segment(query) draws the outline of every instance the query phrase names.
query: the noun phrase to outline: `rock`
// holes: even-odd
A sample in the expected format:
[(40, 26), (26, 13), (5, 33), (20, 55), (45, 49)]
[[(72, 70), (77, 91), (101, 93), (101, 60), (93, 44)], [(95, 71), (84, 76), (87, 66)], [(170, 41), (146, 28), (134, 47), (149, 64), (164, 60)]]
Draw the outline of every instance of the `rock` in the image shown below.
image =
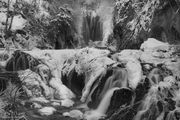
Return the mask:
[[(150, 39), (149, 41), (145, 41), (144, 44), (143, 46), (142, 44), (142, 48), (145, 50), (141, 53), (140, 59), (142, 63), (148, 63), (152, 64), (156, 66), (159, 64), (163, 64), (167, 62), (172, 61), (176, 58), (174, 54), (176, 50), (175, 49), (174, 50), (175, 46), (171, 46), (166, 43), (163, 43), (154, 39)], [(150, 46), (147, 44), (155, 44), (154, 46)]]
[(48, 103), (49, 103), (49, 100), (48, 100), (43, 97), (35, 97), (37, 98), (32, 98), (28, 101), (35, 102)]
[[(68, 85), (69, 89), (70, 87), (76, 94), (76, 92), (81, 90), (83, 86), (81, 101), (84, 102), (85, 102), (89, 94), (90, 90), (90, 89), (93, 84), (101, 74), (107, 66), (112, 64), (115, 63), (114, 61), (107, 57), (106, 57), (110, 52), (107, 50), (101, 50), (90, 48), (84, 48), (77, 52), (74, 58), (69, 58), (64, 65), (63, 71), (63, 76), (68, 76), (71, 74), (77, 74), (81, 76), (88, 74), (84, 80), (83, 82), (82, 79), (82, 78), (77, 82), (80, 83), (81, 87), (78, 87), (77, 83), (75, 83), (73, 78), (68, 78), (68, 81), (71, 81), (69, 84), (71, 84), (71, 86)], [(74, 86), (77, 88), (72, 88), (72, 86)], [(67, 82), (66, 80), (64, 83), (67, 85), (65, 82)]]
[(23, 70), (30, 69), (34, 69), (34, 67), (40, 64), (39, 60), (31, 55), (26, 53), (19, 50), (16, 50), (8, 60), (5, 68), (6, 68), (7, 71), (14, 71)]
[(147, 94), (151, 86), (151, 82), (148, 78), (144, 78), (146, 79), (142, 80), (142, 82), (140, 82), (135, 90), (136, 98), (135, 97), (135, 102), (137, 102), (143, 99), (144, 95)]
[(129, 87), (135, 89), (140, 81), (141, 81), (142, 77), (142, 68), (139, 61), (134, 59), (135, 60), (129, 60), (126, 65), (126, 66), (128, 73), (128, 79)]
[(172, 84), (173, 84), (177, 81), (176, 80), (174, 76), (168, 76), (164, 78), (164, 82), (168, 82)]
[(46, 82), (45, 82), (41, 79), (42, 77), (38, 74), (28, 69), (24, 71), (20, 71), (18, 72), (20, 80), (21, 80), (23, 84), (23, 88), (26, 92), (29, 97), (40, 97), (44, 96), (48, 98), (52, 96), (53, 95), (53, 91), (51, 91), (52, 89), (48, 86)]
[[(23, 29), (25, 26), (27, 22), (27, 20), (26, 20), (20, 15), (16, 15), (13, 17), (12, 26), (11, 24), (11, 29), (12, 31), (19, 30)], [(0, 19), (0, 26), (1, 28), (0, 29), (6, 28), (5, 27), (4, 23), (6, 23), (6, 19), (7, 17), (6, 13), (2, 12), (0, 14), (1, 21)], [(11, 21), (9, 17), (8, 21)], [(8, 22), (8, 25), (10, 25), (10, 22)]]
[(24, 89), (28, 96), (29, 97), (41, 97), (42, 95), (42, 91), (40, 83), (39, 83), (41, 80), (40, 76), (36, 73), (31, 71), (32, 70), (27, 69), (29, 70), (21, 71), (17, 72), (19, 73), (19, 77), (20, 79), (24, 85), (23, 84), (23, 89)]
[(106, 117), (107, 116), (103, 114), (98, 112), (99, 111), (93, 110), (95, 111), (87, 111), (84, 115), (85, 120), (98, 120), (102, 119)]
[(43, 115), (47, 116), (51, 115), (57, 110), (55, 108), (51, 107), (45, 107), (43, 108), (38, 110), (38, 112), (41, 114), (39, 115), (45, 116)]
[(128, 81), (129, 87), (133, 88), (134, 89), (136, 88), (142, 77), (142, 68), (140, 62), (137, 58), (130, 55), (129, 56), (127, 55), (120, 54), (122, 55), (119, 55), (117, 59), (119, 60), (117, 61), (124, 63), (126, 68), (128, 72)]
[(120, 89), (115, 91), (111, 99), (110, 106), (109, 104), (108, 112), (112, 112), (113, 110), (113, 112), (120, 108), (121, 107), (123, 107), (127, 105), (131, 105), (130, 104), (132, 101), (134, 93), (131, 89), (127, 88), (120, 88)]
[(108, 90), (113, 88), (116, 87), (120, 88), (123, 87), (127, 87), (128, 85), (128, 73), (126, 69), (124, 68), (119, 67), (117, 66), (113, 66), (115, 67), (110, 67), (105, 70), (97, 80), (96, 84), (93, 86), (92, 90), (91, 90), (86, 102), (90, 108), (98, 108), (96, 107), (100, 104), (100, 100), (101, 101)]
[(5, 29), (5, 25), (2, 23), (5, 23), (7, 18), (7, 17), (6, 13), (2, 12), (0, 12), (0, 19), (1, 17), (0, 22), (0, 30), (4, 30)]
[(172, 71), (173, 75), (173, 76), (177, 76), (180, 77), (180, 71), (179, 73), (180, 69), (180, 60), (176, 60), (178, 61), (167, 61), (164, 63), (165, 67), (171, 71)]
[(65, 100), (61, 100), (61, 106), (68, 107), (70, 107), (74, 105), (74, 101), (73, 101), (69, 99), (63, 99)]
[(70, 110), (72, 111), (63, 113), (63, 116), (66, 116), (77, 119), (78, 120), (84, 119), (83, 118), (83, 113), (79, 110)]
[(51, 78), (50, 82), (49, 83), (50, 86), (55, 89), (54, 98), (59, 99), (59, 100), (62, 99), (66, 100), (67, 99), (71, 99), (75, 97), (74, 93), (72, 93), (72, 91), (66, 87), (66, 86), (62, 84), (60, 79), (55, 78)]
[(27, 22), (27, 20), (25, 20), (21, 15), (17, 15), (13, 17), (13, 20), (11, 28), (12, 31), (19, 30), (20, 30), (24, 28)]
[(154, 56), (152, 52), (143, 52), (140, 57), (140, 59), (142, 63), (146, 63), (153, 64), (155, 66), (159, 65), (157, 64), (162, 64), (166, 62), (172, 60), (169, 58), (167, 58)]
[(33, 103), (33, 107), (36, 109), (38, 109), (42, 108), (42, 105), (41, 105), (37, 103)]
[(166, 52), (169, 48), (169, 44), (167, 43), (162, 42), (157, 40), (153, 38), (148, 38), (147, 41), (146, 41), (141, 45), (140, 49), (144, 51), (149, 51), (158, 50), (156, 49), (161, 50), (166, 50)]
[(54, 107), (58, 106), (62, 105), (61, 104), (57, 102), (54, 102), (50, 104), (54, 106)]
[(136, 59), (139, 59), (141, 54), (141, 51), (139, 50), (138, 50), (127, 49), (123, 50), (119, 53), (117, 53), (118, 57), (129, 57), (130, 56)]
[(175, 110), (174, 114), (177, 120), (180, 119), (180, 109), (178, 108), (179, 109)]
[(163, 81), (163, 74), (162, 76), (163, 71), (157, 68), (155, 68), (151, 70), (149, 74), (148, 76), (147, 74), (147, 78), (150, 80), (151, 84), (154, 84), (152, 85), (156, 84), (161, 83), (159, 82)]
[(72, 90), (72, 92), (76, 94), (77, 96), (81, 96), (82, 95), (82, 91), (85, 86), (85, 74), (83, 73), (78, 74), (75, 69), (74, 67), (70, 72), (63, 74), (62, 75), (62, 80), (63, 84), (67, 86), (68, 88)]
[[(88, 106), (89, 108), (85, 110), (84, 118), (82, 118), (83, 114), (77, 110), (73, 110), (69, 112), (66, 112), (62, 115), (78, 119), (96, 120), (109, 118), (113, 120), (116, 119), (125, 120), (128, 116), (131, 120), (136, 115), (135, 119), (140, 120), (148, 118), (156, 119), (157, 118), (163, 118), (159, 111), (174, 111), (179, 105), (179, 91), (177, 88), (179, 85), (180, 68), (178, 56), (174, 57), (173, 52), (166, 49), (166, 44), (165, 47), (144, 47), (150, 50), (123, 50), (122, 52), (112, 55), (112, 58), (109, 57), (109, 51), (85, 48), (80, 50), (69, 50), (65, 51), (63, 50), (37, 51), (25, 52), (25, 56), (23, 57), (17, 55), (16, 60), (25, 58), (32, 55), (40, 61), (33, 69), (29, 69), (22, 71), (18, 71), (19, 77), (25, 88), (24, 88), (30, 97), (30, 101), (40, 103), (38, 102), (49, 104), (55, 107), (59, 106), (70, 107), (74, 105), (73, 97), (75, 97), (72, 91), (78, 95), (84, 103), (81, 103)], [(49, 112), (44, 112), (42, 107), (39, 111), (41, 115), (49, 115), (54, 113), (55, 109), (50, 108)], [(117, 90), (107, 96), (108, 91), (116, 86)], [(49, 100), (49, 94), (53, 96), (51, 100)], [(41, 108), (38, 104), (36, 108)], [(10, 60), (13, 64), (13, 59)], [(29, 67), (24, 66), (24, 69)], [(20, 66), (19, 69), (23, 69)], [(41, 95), (35, 95), (39, 93)]]

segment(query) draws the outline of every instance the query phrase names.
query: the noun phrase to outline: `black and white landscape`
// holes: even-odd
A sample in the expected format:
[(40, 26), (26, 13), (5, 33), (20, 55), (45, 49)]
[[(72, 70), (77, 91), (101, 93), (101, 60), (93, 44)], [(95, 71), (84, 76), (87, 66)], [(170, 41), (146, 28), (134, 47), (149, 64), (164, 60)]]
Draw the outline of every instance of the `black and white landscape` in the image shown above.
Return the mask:
[(180, 120), (180, 0), (0, 0), (0, 120)]

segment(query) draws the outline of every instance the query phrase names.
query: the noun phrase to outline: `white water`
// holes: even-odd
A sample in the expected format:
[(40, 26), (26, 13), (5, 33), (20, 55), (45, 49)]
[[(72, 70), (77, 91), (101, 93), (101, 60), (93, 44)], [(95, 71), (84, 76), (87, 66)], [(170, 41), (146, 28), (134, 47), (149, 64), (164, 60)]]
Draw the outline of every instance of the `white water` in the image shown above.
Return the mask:
[[(113, 32), (113, 12), (114, 8), (113, 4), (113, 0), (101, 0), (100, 6), (99, 7), (97, 11), (97, 12), (101, 19), (103, 24), (103, 43), (106, 44), (108, 42), (108, 38), (111, 33)], [(105, 13), (107, 14), (104, 14)]]
[[(76, 20), (75, 19), (76, 28), (78, 32), (79, 36), (82, 36), (83, 30), (82, 32), (83, 22), (84, 13), (89, 10), (92, 9), (91, 7), (90, 8), (86, 6), (92, 6), (93, 6), (93, 8), (92, 16), (99, 16), (102, 23), (103, 31), (102, 31), (103, 36), (102, 41), (103, 43), (101, 44), (106, 44), (109, 36), (113, 31), (113, 18), (114, 2), (113, 0), (81, 0), (75, 4), (76, 7), (73, 12), (75, 16), (74, 16)], [(84, 1), (84, 3), (82, 6), (81, 3), (83, 1)], [(107, 14), (104, 14), (105, 13)]]
[(143, 115), (145, 115), (143, 114), (149, 110), (151, 105), (154, 101), (155, 99), (156, 101), (156, 95), (158, 86), (157, 88), (157, 86), (153, 87), (155, 86), (151, 87), (151, 90), (150, 88), (149, 92), (146, 97), (143, 101), (142, 105), (141, 103), (141, 108), (136, 115), (133, 120), (141, 120)]
[(107, 115), (104, 114), (106, 113), (111, 101), (111, 99), (113, 95), (114, 91), (119, 89), (121, 88), (116, 87), (108, 90), (103, 98), (100, 103), (97, 109), (86, 113), (85, 116), (86, 119), (89, 120), (97, 120)]
[(97, 111), (98, 111), (103, 114), (105, 114), (109, 106), (111, 100), (112, 94), (113, 96), (114, 91), (119, 89), (121, 88), (116, 87), (115, 88), (109, 89), (100, 103), (100, 104), (97, 109)]
[(90, 79), (87, 83), (84, 89), (81, 99), (82, 102), (85, 102), (87, 97), (88, 97), (90, 90), (91, 87), (95, 81), (101, 74), (104, 70), (105, 69), (101, 69), (95, 73), (97, 74), (95, 75), (91, 75), (91, 78)]
[(139, 60), (133, 57), (131, 56), (133, 55), (124, 55), (120, 53), (117, 59), (122, 62), (122, 60), (125, 64), (126, 62), (126, 68), (128, 72), (128, 79), (129, 87), (131, 88), (136, 89), (137, 85), (138, 85), (142, 78), (142, 68), (140, 63)]

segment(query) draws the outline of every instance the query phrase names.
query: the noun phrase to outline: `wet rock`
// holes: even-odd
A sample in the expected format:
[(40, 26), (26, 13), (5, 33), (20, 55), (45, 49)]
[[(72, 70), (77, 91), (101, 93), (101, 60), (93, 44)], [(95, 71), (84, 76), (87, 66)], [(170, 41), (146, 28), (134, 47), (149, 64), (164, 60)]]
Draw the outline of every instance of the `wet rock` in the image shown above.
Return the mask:
[(91, 94), (93, 95), (89, 96), (89, 99), (91, 100), (87, 101), (89, 107), (92, 108), (96, 108), (98, 105), (100, 101), (101, 98), (102, 100), (102, 95), (100, 99), (100, 96), (101, 92), (103, 89), (107, 80), (111, 75), (112, 77), (113, 72), (114, 71), (110, 68), (106, 70), (105, 75), (103, 73), (102, 76), (100, 76), (97, 80), (96, 85), (95, 83), (94, 89), (91, 90)]
[(123, 50), (119, 53), (116, 54), (120, 57), (129, 57), (130, 56), (136, 59), (139, 59), (141, 54), (141, 51), (139, 50), (138, 50), (127, 49)]
[(9, 71), (15, 71), (28, 69), (32, 69), (39, 64), (41, 63), (37, 60), (37, 59), (30, 55), (24, 52), (17, 50), (17, 52), (16, 50), (8, 61), (6, 66), (6, 70)]
[(42, 97), (44, 93), (45, 96), (50, 96), (48, 95), (52, 94), (50, 91), (49, 87), (43, 82), (40, 76), (36, 73), (28, 69), (24, 71), (19, 71), (18, 74), (19, 72), (19, 77), (23, 85), (24, 86), (22, 86), (29, 98), (30, 97)]
[(140, 82), (135, 90), (136, 98), (135, 99), (135, 103), (143, 99), (144, 95), (147, 94), (148, 91), (151, 85), (151, 83), (149, 79), (148, 78), (144, 78), (146, 79), (142, 80), (142, 82)]
[(178, 107), (177, 111), (176, 109), (174, 114), (177, 120), (180, 119), (180, 111)]
[(67, 86), (68, 88), (72, 90), (72, 93), (73, 91), (76, 95), (80, 96), (82, 95), (82, 91), (85, 86), (85, 74), (78, 74), (75, 69), (72, 69), (69, 74), (65, 75), (62, 74), (62, 80), (63, 84)]
[(163, 63), (168, 62), (174, 59), (173, 56), (173, 51), (168, 43), (164, 43), (152, 38), (149, 39), (142, 44), (142, 49), (143, 51), (140, 57), (140, 59), (142, 62), (143, 63), (150, 63), (155, 65), (156, 67), (159, 64), (165, 64)]
[(165, 100), (168, 104), (168, 109), (171, 111), (173, 111), (176, 107), (175, 108), (176, 102), (170, 98), (166, 98)]
[(127, 87), (128, 81), (128, 74), (126, 69), (117, 67), (111, 67), (105, 72), (106, 74), (99, 78), (99, 81), (94, 89), (94, 91), (92, 91), (91, 100), (92, 101), (88, 104), (90, 108), (91, 107), (96, 108), (100, 101), (108, 90), (114, 87)]
[(50, 104), (54, 106), (54, 107), (58, 106), (62, 105), (61, 104), (57, 102), (54, 102)]
[(63, 113), (63, 116), (67, 116), (73, 118), (77, 119), (75, 120), (79, 120), (83, 119), (83, 113), (79, 110), (70, 110), (72, 111)]
[(131, 103), (134, 96), (133, 96), (134, 94), (133, 90), (132, 90), (128, 88), (120, 88), (120, 89), (115, 91), (111, 99), (110, 105), (108, 109), (108, 112), (112, 112), (113, 110), (113, 112), (117, 111), (120, 107), (122, 107), (130, 105), (130, 103)]
[[(24, 28), (27, 22), (26, 18), (25, 20), (19, 13), (19, 15), (15, 15), (13, 18), (12, 25), (11, 24), (11, 29), (12, 31), (19, 30)], [(0, 16), (2, 19), (0, 21), (0, 25), (1, 29), (4, 28), (5, 28), (5, 24), (3, 24), (7, 22), (6, 21), (7, 17), (5, 12), (1, 12), (0, 15)], [(10, 25), (10, 22), (6, 23), (9, 25)], [(10, 18), (7, 20), (10, 21)]]
[(68, 107), (70, 107), (74, 105), (74, 101), (69, 99), (64, 99), (66, 100), (61, 100), (61, 106)]
[(160, 113), (163, 112), (163, 105), (162, 101), (158, 101), (157, 103), (158, 109)]
[(104, 119), (106, 115), (98, 112), (99, 111), (89, 111), (85, 113), (84, 116), (85, 120), (103, 120)]
[[(59, 99), (61, 106), (70, 107), (74, 105), (74, 101), (70, 100), (74, 96), (69, 89), (71, 89), (78, 97), (82, 97), (83, 104), (87, 105), (90, 110), (86, 115), (90, 120), (100, 118), (113, 120), (117, 119), (124, 120), (144, 120), (142, 119), (154, 120), (158, 118), (162, 118), (164, 112), (170, 112), (166, 115), (168, 116), (175, 111), (179, 103), (179, 90), (177, 89), (179, 85), (179, 67), (178, 56), (176, 59), (172, 59), (173, 55), (164, 48), (150, 48), (147, 49), (152, 49), (155, 51), (144, 51), (140, 50), (140, 52), (128, 50), (114, 56), (108, 57), (109, 52), (103, 50), (85, 49), (79, 50), (69, 55), (67, 54), (73, 51), (68, 51), (62, 54), (63, 51), (42, 51), (37, 51), (37, 54), (34, 50), (30, 55), (35, 56), (43, 63), (36, 65), (33, 70), (27, 69), (29, 70), (19, 71), (19, 77), (24, 86), (28, 88), (24, 89), (34, 101), (43, 102), (46, 104), (51, 104), (49, 98)], [(108, 97), (108, 101), (104, 102), (107, 106), (101, 104), (101, 102), (110, 89), (115, 87), (117, 87), (117, 90), (113, 91), (112, 98)], [(103, 107), (103, 112), (98, 110), (100, 103)], [(72, 116), (78, 117), (77, 112), (72, 112)], [(151, 57), (143, 58), (143, 54)], [(58, 60), (60, 56), (63, 59)], [(27, 76), (24, 81), (22, 79)], [(70, 112), (66, 113), (70, 116)], [(136, 81), (135, 77), (139, 79)]]
[(30, 98), (30, 100), (28, 101), (32, 102), (36, 102), (45, 103), (49, 103), (49, 100), (45, 99), (47, 98), (41, 97), (33, 97), (35, 98)]
[(50, 83), (49, 81), (49, 85), (54, 89), (54, 98), (57, 99), (62, 100), (60, 99), (66, 100), (67, 99), (71, 99), (75, 97), (74, 93), (64, 85), (61, 83), (60, 79), (55, 78), (51, 78)]
[(37, 103), (33, 103), (33, 108), (38, 109), (42, 108), (42, 105), (41, 105)]
[(157, 84), (161, 81), (163, 81), (163, 74), (162, 76), (163, 71), (159, 70), (161, 69), (155, 68), (151, 70), (148, 76), (147, 76), (151, 83), (152, 84)]
[(171, 53), (167, 52), (153, 51), (155, 52), (151, 51), (146, 51), (148, 52), (142, 52), (141, 56), (140, 57), (140, 61), (141, 59), (142, 63), (147, 63), (152, 64), (156, 66), (159, 64), (164, 64), (166, 62), (173, 60)]
[(51, 107), (45, 107), (43, 108), (38, 110), (38, 111), (40, 114), (40, 115), (44, 116), (48, 116), (53, 114), (56, 110), (55, 108)]
[(165, 67), (169, 70), (172, 71), (173, 75), (173, 76), (177, 76), (180, 77), (180, 72), (179, 74), (180, 68), (180, 61), (179, 60), (175, 61), (174, 62), (172, 61), (168, 61), (164, 63)]
[(140, 49), (144, 51), (155, 51), (159, 50), (168, 51), (169, 47), (169, 44), (167, 43), (162, 42), (157, 40), (153, 38), (148, 38), (147, 41), (145, 41), (142, 45), (141, 43), (141, 48)]
[(25, 20), (21, 15), (17, 15), (13, 17), (13, 19), (11, 29), (12, 31), (19, 30), (24, 28), (27, 22), (27, 20)]
[(3, 92), (7, 87), (7, 83), (6, 79), (0, 79), (0, 92)]

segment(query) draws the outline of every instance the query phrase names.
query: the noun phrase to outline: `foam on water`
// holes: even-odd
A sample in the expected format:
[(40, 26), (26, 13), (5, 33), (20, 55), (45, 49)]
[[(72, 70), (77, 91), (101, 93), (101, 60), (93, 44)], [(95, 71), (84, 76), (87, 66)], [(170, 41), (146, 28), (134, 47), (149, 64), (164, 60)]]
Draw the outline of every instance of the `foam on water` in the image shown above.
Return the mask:
[(114, 91), (119, 89), (121, 88), (116, 87), (108, 90), (103, 98), (100, 103), (97, 109), (95, 110), (89, 111), (86, 113), (85, 114), (85, 118), (88, 120), (98, 120), (98, 119), (106, 116), (106, 113), (111, 101), (111, 99), (113, 95)]

